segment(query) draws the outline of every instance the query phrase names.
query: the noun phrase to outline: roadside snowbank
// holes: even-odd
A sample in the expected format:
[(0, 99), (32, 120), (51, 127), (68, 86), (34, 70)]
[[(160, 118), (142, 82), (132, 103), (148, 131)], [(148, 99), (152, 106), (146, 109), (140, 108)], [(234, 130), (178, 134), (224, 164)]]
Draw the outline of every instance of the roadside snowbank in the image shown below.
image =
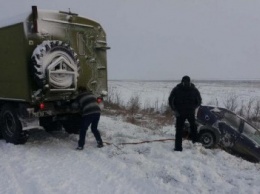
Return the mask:
[(107, 193), (111, 194), (120, 193), (127, 193), (131, 194), (142, 193), (182, 193), (242, 193), (258, 194), (260, 190), (259, 181), (260, 164), (254, 164), (233, 156), (219, 149), (210, 150), (204, 148), (200, 145), (194, 145), (190, 142), (185, 140), (183, 143), (184, 152), (173, 152), (173, 141), (147, 143), (135, 145), (118, 145), (124, 142), (138, 142), (144, 140), (174, 138), (174, 127), (170, 126), (154, 131), (123, 122), (119, 119), (102, 116), (99, 128), (105, 142), (113, 143), (100, 149), (96, 148), (96, 143), (92, 134), (89, 129), (85, 150), (81, 151), (75, 151), (78, 135), (69, 135), (64, 132), (58, 132), (48, 133), (42, 130), (32, 130), (30, 138), (25, 145), (20, 145), (6, 144), (4, 140), (0, 140), (0, 169), (1, 173), (0, 184), (0, 194), (20, 193), (33, 194), (71, 193), (76, 194), (91, 193), (96, 194)]

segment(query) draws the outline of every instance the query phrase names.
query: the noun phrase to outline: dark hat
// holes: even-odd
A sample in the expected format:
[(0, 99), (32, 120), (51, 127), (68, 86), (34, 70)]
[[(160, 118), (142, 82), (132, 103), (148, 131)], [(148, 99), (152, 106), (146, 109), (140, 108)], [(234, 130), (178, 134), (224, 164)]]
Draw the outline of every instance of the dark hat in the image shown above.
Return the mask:
[(186, 75), (186, 76), (183, 77), (181, 82), (184, 83), (190, 83), (190, 77)]

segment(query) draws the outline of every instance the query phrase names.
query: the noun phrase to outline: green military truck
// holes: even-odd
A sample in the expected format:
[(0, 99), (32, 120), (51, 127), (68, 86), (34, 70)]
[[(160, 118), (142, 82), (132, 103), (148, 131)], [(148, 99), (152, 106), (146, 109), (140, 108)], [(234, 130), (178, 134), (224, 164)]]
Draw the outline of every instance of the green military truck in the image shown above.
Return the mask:
[(105, 32), (99, 23), (70, 12), (42, 10), (38, 10), (36, 6), (32, 6), (32, 12), (24, 15), (25, 16), (5, 21), (6, 24), (1, 24), (0, 31), (0, 130), (0, 136), (8, 142), (16, 144), (21, 144), (26, 142), (28, 138), (28, 134), (27, 130), (36, 119), (38, 124), (48, 131), (56, 130), (63, 127), (68, 133), (73, 133), (79, 131), (79, 125), (80, 113), (72, 107), (73, 99), (77, 98), (79, 86), (91, 91), (96, 95), (98, 100), (107, 94), (107, 61), (106, 57), (107, 45)]

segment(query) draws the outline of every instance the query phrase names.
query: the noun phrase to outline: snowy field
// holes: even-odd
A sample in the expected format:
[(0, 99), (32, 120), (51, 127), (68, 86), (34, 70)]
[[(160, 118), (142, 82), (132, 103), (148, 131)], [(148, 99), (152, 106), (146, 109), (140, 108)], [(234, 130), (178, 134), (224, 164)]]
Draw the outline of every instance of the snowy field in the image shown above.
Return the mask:
[[(140, 142), (146, 140), (157, 140), (174, 138), (175, 130), (173, 126), (168, 126), (161, 129), (151, 130), (123, 122), (121, 118), (102, 116), (99, 127), (102, 136), (106, 146), (100, 149), (96, 148), (96, 144), (92, 134), (89, 130), (84, 151), (76, 151), (78, 135), (69, 135), (63, 131), (50, 133), (37, 129), (31, 131), (29, 141), (24, 145), (7, 144), (4, 140), (0, 140), (0, 169), (1, 173), (0, 182), (0, 194), (83, 194), (87, 193), (94, 194), (173, 194), (206, 194), (210, 193), (217, 194), (221, 193), (238, 194), (260, 194), (260, 163), (254, 164), (229, 154), (219, 149), (204, 149), (200, 144), (194, 145), (189, 141), (183, 140), (183, 152), (173, 152), (174, 141), (155, 142), (132, 145), (122, 145), (122, 143)], [(109, 81), (109, 87), (120, 92), (122, 96), (126, 99), (133, 94), (138, 93), (142, 99), (159, 100), (164, 100), (168, 97), (168, 93), (175, 84), (170, 82), (129, 82)], [(246, 100), (253, 96), (260, 96), (258, 90), (259, 84), (245, 85), (241, 84), (237, 87), (226, 84), (222, 85), (216, 84), (198, 83), (204, 100), (218, 97), (222, 99), (222, 95), (233, 92), (237, 93)]]
[[(247, 104), (252, 98), (255, 102), (260, 100), (260, 81), (195, 81), (193, 82), (199, 90), (201, 94), (202, 98), (202, 103), (205, 105), (215, 105), (224, 106), (224, 103), (231, 97), (237, 97), (237, 101), (238, 105)], [(180, 82), (178, 81), (120, 81), (109, 81), (109, 91), (112, 99), (114, 100), (118, 95), (125, 105), (127, 103), (131, 97), (138, 96), (143, 107), (153, 106), (156, 104), (160, 105), (164, 104), (168, 105), (168, 97), (173, 87), (174, 87)]]

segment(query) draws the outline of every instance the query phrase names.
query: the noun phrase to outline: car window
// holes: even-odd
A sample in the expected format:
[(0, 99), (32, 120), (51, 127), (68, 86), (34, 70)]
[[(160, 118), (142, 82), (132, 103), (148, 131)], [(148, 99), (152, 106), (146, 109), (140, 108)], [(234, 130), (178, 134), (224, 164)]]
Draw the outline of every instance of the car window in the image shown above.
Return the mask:
[(241, 119), (234, 114), (227, 112), (224, 113), (223, 121), (224, 121), (229, 125), (233, 127), (236, 131), (239, 131), (239, 127), (240, 125)]
[(221, 119), (225, 116), (224, 115), (223, 111), (216, 111), (212, 110), (211, 112), (219, 119)]
[(244, 127), (243, 134), (251, 139), (252, 139), (260, 145), (260, 132), (252, 126), (249, 124), (245, 122)]

